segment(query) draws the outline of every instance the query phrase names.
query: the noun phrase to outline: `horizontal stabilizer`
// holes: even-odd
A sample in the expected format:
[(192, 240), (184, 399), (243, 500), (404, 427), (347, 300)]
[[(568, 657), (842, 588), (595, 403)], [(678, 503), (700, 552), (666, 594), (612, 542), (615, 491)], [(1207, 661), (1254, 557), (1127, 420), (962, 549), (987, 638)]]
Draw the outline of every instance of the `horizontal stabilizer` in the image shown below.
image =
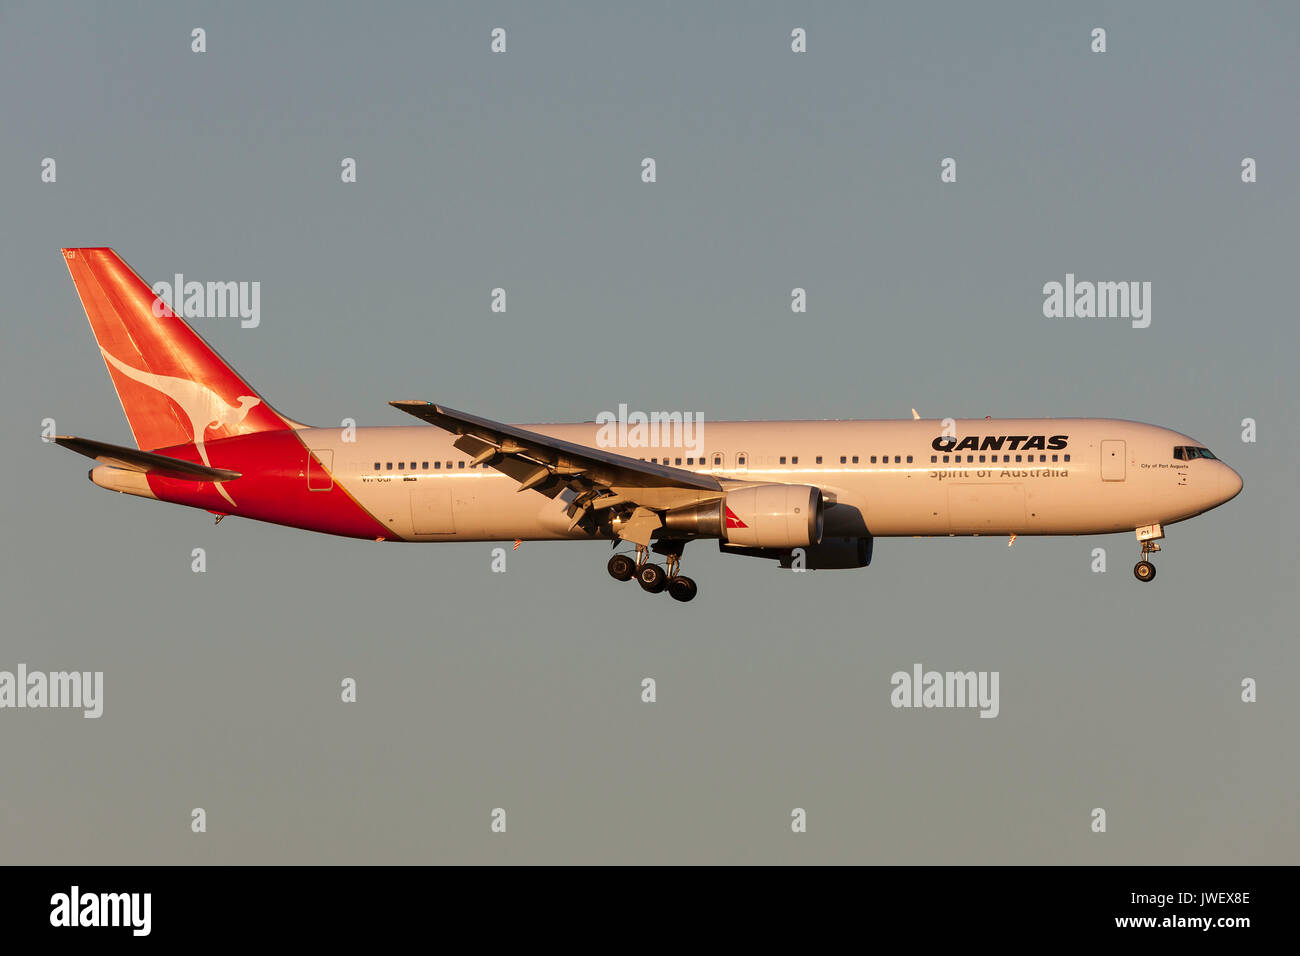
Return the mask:
[(220, 482), (240, 478), (241, 472), (224, 469), (208, 467), (180, 459), (141, 450), (70, 436), (54, 436), (54, 442), (73, 451), (102, 463), (127, 470), (180, 480)]

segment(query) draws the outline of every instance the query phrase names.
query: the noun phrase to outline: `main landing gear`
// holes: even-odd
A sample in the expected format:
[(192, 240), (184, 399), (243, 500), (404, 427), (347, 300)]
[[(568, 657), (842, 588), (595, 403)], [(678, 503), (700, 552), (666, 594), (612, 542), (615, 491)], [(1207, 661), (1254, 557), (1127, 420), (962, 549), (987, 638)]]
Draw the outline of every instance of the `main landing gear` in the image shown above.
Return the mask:
[(643, 590), (652, 593), (660, 593), (666, 590), (673, 599), (682, 602), (692, 601), (699, 590), (694, 580), (678, 573), (681, 559), (680, 550), (666, 555), (667, 569), (649, 561), (649, 548), (637, 545), (635, 558), (625, 553), (618, 553), (612, 556), (607, 565), (608, 573), (618, 581), (627, 581), (635, 577)]
[(1134, 574), (1137, 580), (1145, 583), (1153, 580), (1156, 575), (1155, 565), (1147, 559), (1148, 555), (1161, 551), (1159, 543), (1156, 539), (1164, 537), (1161, 525), (1153, 525), (1136, 529), (1136, 534), (1141, 544), (1141, 558), (1134, 567)]

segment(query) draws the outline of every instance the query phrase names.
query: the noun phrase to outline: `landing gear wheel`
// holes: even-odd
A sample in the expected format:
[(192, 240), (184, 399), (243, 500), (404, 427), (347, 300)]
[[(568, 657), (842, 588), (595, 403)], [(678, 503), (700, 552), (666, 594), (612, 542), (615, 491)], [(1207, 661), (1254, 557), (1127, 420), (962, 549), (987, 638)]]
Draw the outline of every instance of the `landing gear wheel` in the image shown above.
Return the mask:
[(1153, 580), (1156, 575), (1156, 568), (1150, 561), (1142, 560), (1137, 563), (1134, 567), (1134, 575), (1140, 581), (1145, 583)]
[(616, 554), (608, 561), (607, 570), (614, 579), (621, 581), (627, 581), (631, 579), (636, 570), (635, 564), (631, 558), (624, 554)]
[(697, 586), (693, 579), (685, 576), (676, 576), (670, 579), (667, 586), (671, 597), (679, 602), (688, 602), (694, 599), (697, 593)]
[(667, 575), (663, 568), (655, 564), (645, 563), (637, 570), (636, 575), (640, 586), (649, 593), (661, 593), (667, 585)]

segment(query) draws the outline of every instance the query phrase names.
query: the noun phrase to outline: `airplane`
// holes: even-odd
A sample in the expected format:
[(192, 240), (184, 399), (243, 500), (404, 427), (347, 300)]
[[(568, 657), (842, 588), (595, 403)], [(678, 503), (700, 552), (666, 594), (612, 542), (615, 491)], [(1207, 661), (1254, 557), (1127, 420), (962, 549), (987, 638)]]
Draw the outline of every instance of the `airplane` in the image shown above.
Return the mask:
[(420, 399), (390, 402), (422, 425), (316, 429), (278, 413), (110, 248), (66, 248), (62, 252), (135, 440), (135, 448), (59, 434), (52, 441), (97, 461), (88, 478), (104, 489), (210, 511), (218, 523), (230, 515), (323, 533), (386, 542), (600, 540), (613, 542), (608, 574), (685, 603), (697, 596), (697, 583), (680, 572), (684, 546), (693, 541), (713, 541), (722, 553), (774, 560), (783, 568), (811, 570), (868, 567), (877, 537), (1004, 536), (1135, 534), (1141, 550), (1134, 577), (1150, 583), (1165, 526), (1202, 514), (1234, 498), (1244, 486), (1241, 476), (1196, 440), (1167, 428), (1130, 421), (1086, 418), (922, 420), (875, 420), (710, 422), (691, 444), (675, 429), (660, 429), (655, 446), (633, 447), (626, 435), (611, 448), (607, 423), (508, 425)]

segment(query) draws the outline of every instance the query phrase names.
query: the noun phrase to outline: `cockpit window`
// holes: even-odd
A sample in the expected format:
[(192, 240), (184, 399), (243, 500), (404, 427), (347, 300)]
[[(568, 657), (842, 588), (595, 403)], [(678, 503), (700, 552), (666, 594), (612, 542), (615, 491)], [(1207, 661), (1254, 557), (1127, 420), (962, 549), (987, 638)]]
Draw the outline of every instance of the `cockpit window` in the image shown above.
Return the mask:
[(1217, 460), (1209, 449), (1201, 446), (1175, 446), (1174, 451), (1174, 460), (1191, 460), (1201, 458), (1213, 460)]

